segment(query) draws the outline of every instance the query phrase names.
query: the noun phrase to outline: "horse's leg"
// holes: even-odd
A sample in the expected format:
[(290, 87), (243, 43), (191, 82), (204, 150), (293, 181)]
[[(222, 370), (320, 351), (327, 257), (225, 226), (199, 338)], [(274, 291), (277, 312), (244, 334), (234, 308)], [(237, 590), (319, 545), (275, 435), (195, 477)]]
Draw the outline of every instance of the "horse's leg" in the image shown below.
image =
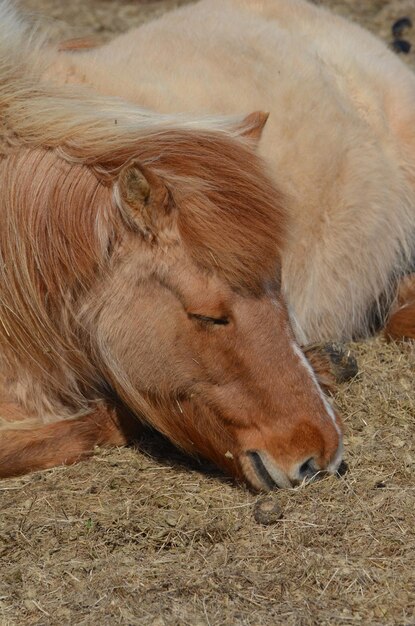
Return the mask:
[(320, 344), (314, 344), (303, 347), (303, 350), (315, 373), (319, 383), (325, 391), (333, 392), (338, 384), (346, 382), (356, 376), (358, 372), (358, 367), (356, 359), (344, 345), (337, 343), (324, 343)]
[(16, 476), (38, 470), (50, 468), (55, 466), (72, 464), (91, 455), (96, 445), (105, 446), (122, 446), (132, 440), (135, 427), (139, 430), (139, 424), (134, 422), (132, 418), (119, 414), (114, 410), (109, 409), (103, 405), (98, 405), (94, 411), (86, 415), (45, 425), (29, 423), (26, 428), (23, 421), (4, 430), (0, 430), (0, 477)]
[(384, 332), (388, 340), (415, 339), (415, 273), (404, 277), (399, 284), (394, 305), (392, 307), (389, 318), (386, 324)]

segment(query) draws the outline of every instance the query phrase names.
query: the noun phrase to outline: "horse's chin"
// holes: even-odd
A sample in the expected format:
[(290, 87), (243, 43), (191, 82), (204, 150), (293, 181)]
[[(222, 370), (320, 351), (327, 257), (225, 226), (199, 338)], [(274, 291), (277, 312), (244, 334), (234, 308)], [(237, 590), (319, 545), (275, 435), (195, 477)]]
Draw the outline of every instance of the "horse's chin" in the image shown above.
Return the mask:
[(293, 484), (286, 474), (280, 469), (274, 461), (270, 461), (269, 457), (265, 452), (257, 450), (252, 450), (244, 452), (240, 455), (239, 459), (242, 471), (246, 479), (256, 490), (263, 491), (270, 491), (277, 488), (292, 488)]

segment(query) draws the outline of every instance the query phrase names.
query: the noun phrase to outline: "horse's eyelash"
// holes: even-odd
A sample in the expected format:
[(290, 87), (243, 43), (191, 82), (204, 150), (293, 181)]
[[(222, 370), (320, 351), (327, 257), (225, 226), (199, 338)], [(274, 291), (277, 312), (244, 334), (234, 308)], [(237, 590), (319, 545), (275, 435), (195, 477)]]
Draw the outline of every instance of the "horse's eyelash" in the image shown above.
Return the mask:
[(219, 325), (225, 325), (229, 324), (229, 319), (225, 317), (220, 318), (216, 318), (202, 315), (198, 314), (189, 313), (189, 317), (205, 323)]

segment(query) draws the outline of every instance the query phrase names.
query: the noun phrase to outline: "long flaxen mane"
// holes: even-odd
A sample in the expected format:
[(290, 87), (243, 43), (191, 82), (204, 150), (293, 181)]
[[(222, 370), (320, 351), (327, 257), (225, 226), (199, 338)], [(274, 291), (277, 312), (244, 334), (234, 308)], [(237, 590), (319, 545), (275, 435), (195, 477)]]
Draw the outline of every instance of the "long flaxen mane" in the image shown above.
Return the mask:
[[(207, 270), (219, 273), (234, 287), (255, 294), (264, 280), (274, 284), (283, 234), (283, 211), (276, 209), (278, 193), (261, 173), (263, 166), (255, 156), (247, 138), (240, 137), (241, 118), (185, 118), (155, 114), (117, 99), (100, 97), (85, 89), (57, 87), (43, 79), (54, 50), (38, 32), (19, 18), (7, 1), (0, 4), (0, 103), (1, 137), (0, 185), (2, 189), (0, 243), (0, 377), (27, 410), (48, 419), (78, 414), (88, 409), (90, 402), (101, 397), (105, 383), (90, 358), (89, 341), (79, 320), (92, 285), (104, 277), (111, 265), (112, 251), (122, 235), (122, 226), (113, 189), (116, 178), (125, 165), (136, 160), (162, 174), (172, 192), (173, 201), (180, 207), (179, 228), (183, 242), (194, 262)], [(136, 411), (147, 416), (153, 411), (132, 389)], [(255, 187), (257, 198), (254, 208), (247, 200)], [(257, 183), (259, 176), (265, 181), (261, 188)]]

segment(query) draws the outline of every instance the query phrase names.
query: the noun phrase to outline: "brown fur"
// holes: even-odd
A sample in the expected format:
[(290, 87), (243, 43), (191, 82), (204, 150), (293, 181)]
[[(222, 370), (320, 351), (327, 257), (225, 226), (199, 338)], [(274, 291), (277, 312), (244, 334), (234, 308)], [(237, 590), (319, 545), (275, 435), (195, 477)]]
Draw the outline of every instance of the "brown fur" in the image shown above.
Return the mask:
[(390, 316), (385, 327), (385, 337), (390, 340), (415, 339), (415, 274), (411, 274), (402, 279), (398, 287), (395, 303), (391, 311)]
[(91, 455), (95, 446), (123, 446), (131, 439), (131, 430), (115, 411), (103, 406), (99, 406), (88, 415), (47, 425), (34, 425), (29, 429), (11, 429), (1, 432), (2, 452), (0, 458), (0, 476), (5, 477), (18, 475), (37, 470), (50, 468), (60, 465), (70, 465)]
[[(98, 271), (102, 269), (115, 236), (108, 211), (110, 204), (110, 191), (94, 176), (94, 172), (77, 164), (66, 163), (51, 150), (20, 150), (3, 159), (0, 165), (0, 176), (3, 196), (0, 235), (2, 296), (0, 334), (3, 360), (7, 363), (6, 373), (21, 380), (26, 370), (29, 377), (48, 387), (50, 402), (65, 405), (73, 412), (86, 407), (79, 399), (82, 385), (94, 385), (95, 376), (80, 344), (82, 340), (74, 326), (77, 302), (90, 287)], [(27, 405), (28, 410), (37, 413), (46, 409), (33, 398)]]
[(63, 41), (59, 44), (58, 51), (76, 51), (90, 49), (94, 48), (100, 45), (100, 42), (96, 38), (92, 37), (83, 37), (79, 38), (74, 38)]
[[(9, 421), (1, 432), (0, 476), (77, 460), (93, 449), (93, 445), (127, 441), (112, 418), (97, 412), (97, 404), (122, 405), (139, 420), (148, 422), (185, 450), (208, 457), (235, 476), (253, 477), (252, 485), (268, 489), (270, 482), (287, 487), (322, 469), (335, 472), (343, 453), (340, 419), (325, 398), (312, 371), (295, 340), (280, 288), (281, 253), (286, 241), (285, 199), (269, 178), (255, 149), (268, 115), (257, 111), (247, 117), (194, 119), (154, 114), (121, 100), (98, 95), (81, 87), (60, 87), (45, 81), (53, 51), (30, 33), (9, 4), (0, 2), (0, 110), (2, 129), (0, 172), (0, 377), (4, 404), (18, 405), (27, 418)], [(269, 480), (255, 467), (255, 454), (262, 458)]]
[[(135, 146), (117, 150), (107, 156), (99, 154), (91, 158), (86, 155), (86, 163), (116, 174), (120, 168), (133, 159), (137, 159), (144, 166), (151, 164), (152, 170), (162, 176), (176, 203), (180, 205), (179, 222), (180, 233), (194, 261), (203, 268), (219, 272), (235, 289), (244, 288), (258, 293), (258, 286), (268, 279), (272, 285), (276, 280), (276, 263), (284, 242), (285, 220), (282, 195), (263, 174), (263, 164), (254, 153), (251, 144), (206, 132), (170, 130), (147, 135)], [(69, 155), (85, 160), (85, 155), (82, 151), (70, 150)], [(257, 121), (262, 129), (264, 122), (261, 116)], [(250, 130), (251, 116), (247, 117), (247, 125)], [(242, 127), (240, 135), (246, 135)], [(250, 200), (255, 195), (255, 204)]]
[(305, 354), (313, 369), (318, 377), (319, 383), (326, 393), (333, 394), (337, 387), (337, 382), (329, 356), (320, 349), (311, 348), (313, 349), (306, 349)]
[[(280, 251), (284, 236), (284, 215), (280, 195), (262, 171), (262, 166), (245, 139), (237, 140), (209, 133), (172, 130), (145, 137), (138, 145), (91, 157), (72, 147), (61, 153), (47, 149), (19, 150), (4, 158), (0, 170), (4, 182), (3, 227), (0, 238), (3, 261), (3, 302), (0, 335), (4, 353), (3, 367), (16, 400), (32, 415), (51, 419), (82, 411), (114, 389), (125, 405), (192, 454), (200, 453), (239, 477), (244, 469), (239, 459), (246, 449), (267, 449), (284, 473), (290, 474), (299, 457), (312, 456), (320, 468), (329, 465), (338, 446), (338, 434), (324, 415), (327, 409), (292, 347), (294, 340), (279, 292)], [(3, 441), (1, 473), (8, 474), (80, 459), (98, 443), (119, 442), (113, 430), (100, 429), (93, 413), (63, 423), (6, 432)], [(227, 326), (209, 329), (199, 318), (228, 318)], [(307, 422), (312, 415), (318, 416), (316, 426)]]

